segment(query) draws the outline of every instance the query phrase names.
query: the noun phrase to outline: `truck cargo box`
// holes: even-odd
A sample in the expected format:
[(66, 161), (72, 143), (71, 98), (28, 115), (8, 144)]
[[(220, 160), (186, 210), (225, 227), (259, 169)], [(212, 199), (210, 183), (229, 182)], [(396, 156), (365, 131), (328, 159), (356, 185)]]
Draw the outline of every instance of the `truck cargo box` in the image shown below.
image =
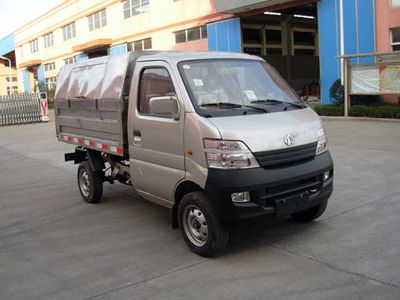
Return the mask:
[(65, 142), (107, 152), (115, 155), (122, 156), (127, 153), (127, 116), (130, 81), (136, 59), (141, 56), (153, 52), (144, 52), (140, 53), (129, 53), (111, 57), (102, 57), (64, 66), (59, 74), (55, 96), (55, 111), (56, 131), (59, 140)]

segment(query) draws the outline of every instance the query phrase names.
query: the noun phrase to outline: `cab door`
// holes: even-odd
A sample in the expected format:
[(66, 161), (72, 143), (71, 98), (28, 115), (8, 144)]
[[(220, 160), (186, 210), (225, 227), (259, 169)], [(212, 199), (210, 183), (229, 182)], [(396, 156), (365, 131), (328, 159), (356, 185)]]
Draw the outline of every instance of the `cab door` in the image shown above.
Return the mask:
[[(183, 136), (184, 124), (184, 109), (181, 95), (178, 91), (176, 79), (169, 65), (165, 62), (155, 62), (137, 63), (135, 68), (132, 85), (129, 113), (128, 134), (131, 178), (134, 187), (143, 197), (168, 207), (172, 207), (174, 199), (173, 195), (176, 184), (185, 177), (184, 144)], [(168, 97), (166, 96), (177, 97), (179, 108), (178, 117), (159, 116), (153, 113), (150, 108), (150, 100), (155, 97)]]

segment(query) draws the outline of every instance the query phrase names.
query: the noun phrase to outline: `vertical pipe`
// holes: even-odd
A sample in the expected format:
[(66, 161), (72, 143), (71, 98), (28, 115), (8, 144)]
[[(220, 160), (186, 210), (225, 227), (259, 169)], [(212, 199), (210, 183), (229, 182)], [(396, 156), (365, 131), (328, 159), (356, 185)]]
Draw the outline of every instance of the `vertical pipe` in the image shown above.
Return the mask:
[[(334, 2), (335, 8), (335, 30), (336, 48), (336, 55), (339, 55), (340, 51), (340, 31), (338, 19), (339, 14), (338, 13), (338, 8), (337, 1), (339, 0), (335, 0), (335, 4)], [(341, 76), (341, 71), (342, 65), (340, 64), (341, 60), (338, 60), (336, 64), (336, 72), (337, 78), (340, 78)]]
[[(374, 52), (377, 52), (377, 43), (376, 26), (376, 5), (375, 0), (373, 0), (373, 26), (374, 42), (375, 40), (374, 45)], [(376, 60), (376, 56), (374, 59)]]
[[(358, 0), (355, 0), (355, 12), (356, 30), (356, 48), (357, 54), (360, 54), (360, 49), (359, 32), (359, 15), (358, 4)], [(360, 63), (360, 59), (358, 56), (357, 61), (358, 65)]]
[(350, 107), (349, 98), (350, 100), (349, 93), (349, 81), (348, 77), (349, 75), (349, 71), (348, 58), (342, 58), (343, 60), (343, 65), (342, 67), (344, 71), (344, 79), (343, 77), (344, 85), (344, 116), (347, 117), (349, 116)]
[[(340, 0), (340, 42), (340, 55), (342, 56), (345, 54), (345, 50), (344, 48), (345, 44), (344, 39), (344, 16), (343, 1), (345, 0)], [(341, 59), (341, 67), (342, 65), (341, 72), (341, 81), (343, 85), (344, 83), (344, 61), (342, 57)]]

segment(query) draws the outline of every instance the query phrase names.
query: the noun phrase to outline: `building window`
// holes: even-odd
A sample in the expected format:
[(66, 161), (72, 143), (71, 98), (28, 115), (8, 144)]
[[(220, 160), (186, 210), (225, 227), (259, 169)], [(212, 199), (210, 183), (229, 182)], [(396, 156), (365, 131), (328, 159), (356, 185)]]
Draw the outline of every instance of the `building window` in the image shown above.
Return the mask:
[(185, 43), (187, 41), (186, 36), (186, 32), (184, 29), (183, 31), (175, 32), (175, 41), (177, 44), (180, 43)]
[(282, 43), (282, 34), (280, 29), (267, 29), (265, 34), (266, 38), (266, 43), (268, 44), (281, 45)]
[(318, 49), (316, 46), (317, 32), (315, 29), (297, 28), (292, 29), (292, 55), (308, 55), (312, 56), (314, 55), (318, 55)]
[(57, 79), (56, 77), (48, 77), (50, 78), (46, 78), (46, 85), (48, 89), (54, 89), (56, 87), (56, 83)]
[(129, 18), (134, 16), (140, 14), (147, 12), (150, 10), (150, 5), (149, 0), (125, 0), (123, 3), (123, 7), (124, 19)]
[(53, 63), (48, 63), (44, 65), (45, 71), (50, 71), (55, 70), (55, 62), (51, 62)]
[(100, 11), (88, 16), (89, 30), (90, 31), (106, 26), (107, 24), (106, 9), (104, 9)]
[(175, 41), (178, 45), (178, 43), (183, 43), (197, 40), (206, 39), (207, 37), (207, 30), (206, 26), (198, 26), (200, 27), (196, 27), (183, 30), (175, 32)]
[(30, 42), (30, 47), (31, 53), (37, 52), (39, 50), (38, 45), (38, 39), (36, 39)]
[(146, 38), (148, 39), (144, 39), (128, 43), (127, 47), (129, 52), (132, 51), (138, 51), (147, 50), (152, 48), (152, 39), (150, 38)]
[(391, 43), (392, 51), (400, 51), (400, 27), (396, 28), (392, 28), (391, 31)]
[[(12, 77), (11, 80), (12, 78), (12, 82), (17, 82), (17, 77)], [(7, 75), (6, 80), (8, 82), (10, 82), (10, 79)]]
[(75, 22), (74, 22), (72, 23), (71, 23), (62, 27), (63, 33), (63, 39), (66, 40), (76, 37), (76, 31)]
[(66, 65), (68, 64), (72, 64), (76, 62), (76, 57), (74, 57), (76, 56), (64, 59), (64, 61)]
[(265, 32), (266, 52), (267, 55), (283, 55), (282, 34), (281, 28), (268, 28), (268, 26)]
[(248, 25), (244, 24), (243, 26), (243, 30), (242, 34), (243, 38), (243, 52), (253, 55), (257, 55), (260, 56), (264, 54), (265, 50), (262, 50), (265, 48), (265, 44), (263, 42), (263, 32), (264, 30), (262, 26), (256, 25)]
[(244, 27), (243, 30), (243, 43), (245, 44), (260, 45), (261, 47), (262, 41), (262, 29), (260, 28), (250, 28)]
[(47, 47), (53, 46), (54, 42), (53, 37), (53, 32), (51, 32), (45, 35), (44, 36), (44, 44), (45, 48), (49, 48)]
[(282, 30), (280, 26), (270, 25), (260, 26), (262, 25), (247, 24), (243, 24), (243, 52), (254, 55), (262, 56), (263, 55), (287, 55), (283, 48), (282, 35)]
[(400, 7), (400, 0), (391, 0), (391, 6), (394, 7)]
[(187, 41), (189, 41), (200, 40), (201, 38), (201, 30), (200, 32), (199, 28), (191, 28), (187, 30)]
[(17, 94), (18, 92), (18, 86), (11, 86), (11, 89), (10, 86), (7, 86), (7, 95)]

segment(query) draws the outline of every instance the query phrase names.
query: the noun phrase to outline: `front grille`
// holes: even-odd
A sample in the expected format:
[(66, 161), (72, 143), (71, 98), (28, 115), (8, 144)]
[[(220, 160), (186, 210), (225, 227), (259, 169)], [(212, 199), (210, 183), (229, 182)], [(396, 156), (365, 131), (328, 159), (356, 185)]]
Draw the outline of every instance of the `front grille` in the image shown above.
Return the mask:
[(269, 187), (264, 189), (260, 189), (254, 192), (254, 198), (256, 203), (263, 206), (270, 205), (274, 205), (275, 202), (289, 197), (293, 197), (300, 196), (306, 194), (312, 194), (317, 192), (321, 189), (322, 185), (322, 181), (321, 176), (314, 176), (300, 180), (289, 182), (282, 185), (278, 185)]
[(316, 151), (317, 143), (308, 144), (284, 149), (260, 152), (255, 152), (254, 155), (260, 165), (264, 168), (272, 168), (285, 167), (294, 164), (313, 159), (315, 156)]
[(263, 196), (264, 199), (272, 199), (290, 196), (292, 195), (301, 194), (307, 191), (314, 190), (319, 190), (321, 185), (321, 181), (320, 177), (316, 176), (317, 177), (312, 177), (301, 180), (288, 183), (284, 185), (276, 186), (265, 189), (265, 193)]

